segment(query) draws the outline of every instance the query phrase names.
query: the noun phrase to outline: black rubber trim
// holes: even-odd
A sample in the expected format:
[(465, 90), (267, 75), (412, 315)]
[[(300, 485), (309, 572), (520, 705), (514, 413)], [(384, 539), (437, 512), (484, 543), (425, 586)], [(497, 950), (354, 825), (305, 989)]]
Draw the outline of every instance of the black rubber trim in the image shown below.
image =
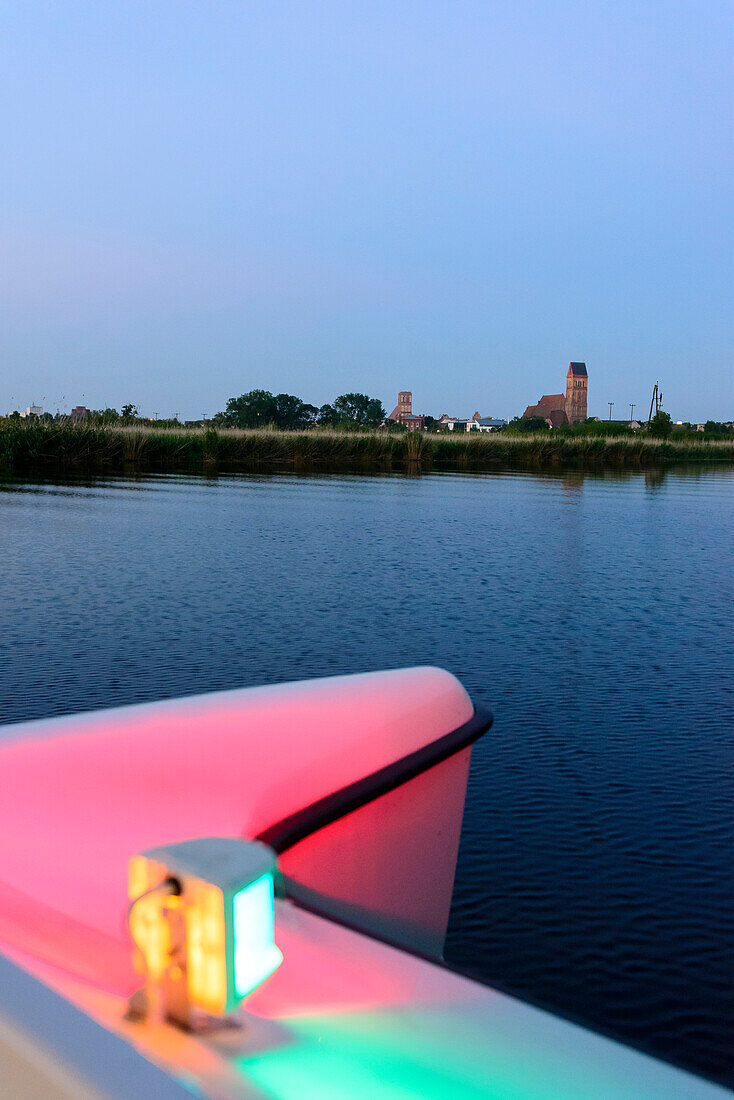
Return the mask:
[(279, 855), (315, 832), (391, 791), (447, 759), (473, 743), (491, 727), (494, 717), (487, 707), (478, 706), (469, 721), (435, 741), (387, 766), (311, 804), (262, 831), (255, 839), (269, 846)]

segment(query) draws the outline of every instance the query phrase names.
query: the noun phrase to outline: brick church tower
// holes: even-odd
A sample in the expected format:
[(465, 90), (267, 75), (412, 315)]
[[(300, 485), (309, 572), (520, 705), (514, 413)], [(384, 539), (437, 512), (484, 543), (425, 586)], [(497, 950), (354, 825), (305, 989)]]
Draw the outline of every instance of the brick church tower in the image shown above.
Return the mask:
[(398, 395), (397, 414), (412, 414), (412, 392), (408, 391), (401, 391)]
[(566, 401), (566, 413), (569, 423), (585, 420), (587, 416), (588, 375), (585, 363), (571, 362), (568, 369), (567, 376)]

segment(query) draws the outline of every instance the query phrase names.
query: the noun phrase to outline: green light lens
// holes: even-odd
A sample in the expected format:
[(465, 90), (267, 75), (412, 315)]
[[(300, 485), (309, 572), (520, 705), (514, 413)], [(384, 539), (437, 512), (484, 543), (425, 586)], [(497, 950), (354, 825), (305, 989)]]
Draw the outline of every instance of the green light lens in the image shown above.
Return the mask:
[(265, 874), (237, 893), (233, 899), (234, 982), (237, 995), (242, 999), (266, 979), (282, 962), (282, 954), (274, 942), (274, 887), (272, 874)]

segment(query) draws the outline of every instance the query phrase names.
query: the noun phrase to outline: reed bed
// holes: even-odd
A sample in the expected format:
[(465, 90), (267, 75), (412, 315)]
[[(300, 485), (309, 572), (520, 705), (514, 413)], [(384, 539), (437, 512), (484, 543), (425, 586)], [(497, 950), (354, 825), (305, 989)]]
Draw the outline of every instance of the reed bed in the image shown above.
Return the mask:
[(357, 432), (318, 429), (300, 432), (287, 432), (268, 428), (253, 430), (175, 429), (150, 426), (102, 426), (62, 423), (42, 424), (0, 420), (0, 468), (8, 472), (36, 469), (46, 471), (107, 471), (137, 469), (141, 471), (282, 470), (346, 471), (351, 470), (456, 470), (478, 471), (501, 467), (522, 469), (564, 467), (649, 467), (673, 462), (734, 464), (734, 441), (661, 440), (645, 435), (615, 438), (539, 432), (528, 435), (510, 433), (446, 435), (421, 433)]

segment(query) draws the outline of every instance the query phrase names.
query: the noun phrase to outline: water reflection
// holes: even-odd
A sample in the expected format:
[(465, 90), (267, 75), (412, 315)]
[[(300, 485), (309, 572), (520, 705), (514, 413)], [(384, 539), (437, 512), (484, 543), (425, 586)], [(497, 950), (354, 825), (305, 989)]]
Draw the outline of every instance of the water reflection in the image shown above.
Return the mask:
[(152, 474), (143, 472), (121, 475), (79, 475), (23, 477), (0, 472), (0, 492), (58, 493), (88, 490), (102, 491), (106, 488), (137, 490), (148, 492), (158, 489), (176, 489), (184, 486), (199, 488), (206, 485), (264, 483), (285, 479), (319, 483), (341, 481), (348, 483), (358, 481), (432, 480), (446, 478), (453, 480), (468, 479), (473, 481), (519, 479), (540, 483), (560, 484), (569, 491), (579, 489), (587, 482), (609, 481), (626, 483), (644, 481), (645, 487), (658, 488), (670, 480), (686, 479), (709, 482), (713, 479), (731, 480), (733, 470), (727, 465), (678, 464), (646, 468), (595, 468), (560, 471), (555, 469), (468, 471), (427, 471), (414, 464), (403, 472), (379, 471), (326, 474), (318, 472), (284, 470), (276, 473), (232, 473), (210, 470), (202, 474)]

